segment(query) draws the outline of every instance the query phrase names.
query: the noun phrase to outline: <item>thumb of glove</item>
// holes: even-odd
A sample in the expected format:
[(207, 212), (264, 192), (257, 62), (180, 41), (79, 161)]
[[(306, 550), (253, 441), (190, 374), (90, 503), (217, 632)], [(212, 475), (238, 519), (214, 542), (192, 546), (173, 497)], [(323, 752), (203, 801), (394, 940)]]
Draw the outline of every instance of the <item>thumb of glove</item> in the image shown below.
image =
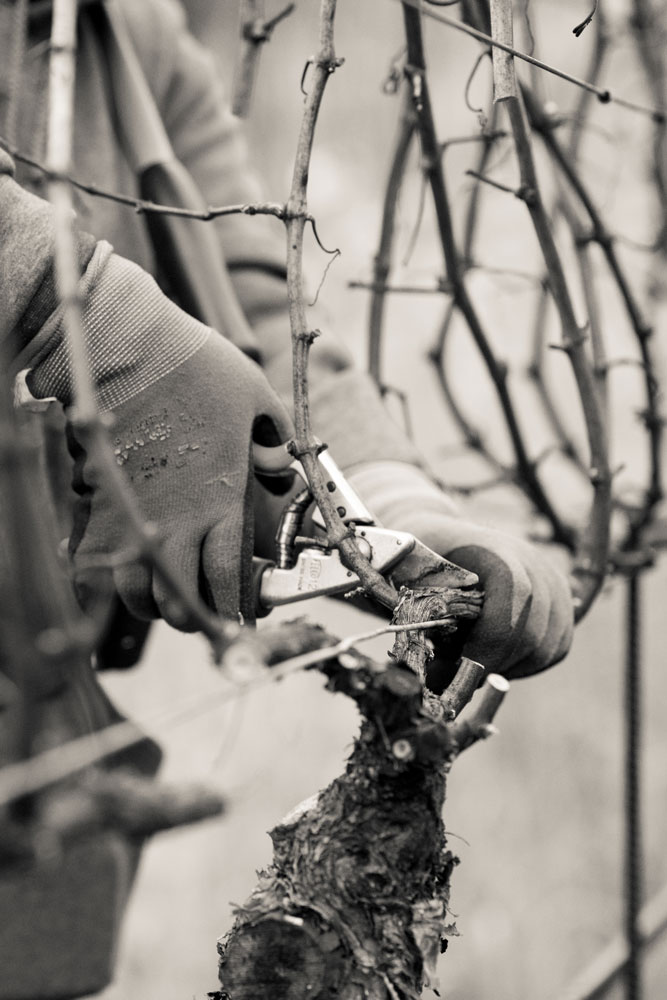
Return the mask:
[(213, 525), (206, 536), (202, 548), (201, 564), (206, 601), (220, 614), (235, 618), (240, 614), (246, 624), (255, 621), (255, 607), (251, 584), (251, 572), (254, 538), (252, 509), (254, 486), (253, 476), (249, 473), (243, 495), (238, 495), (236, 504), (226, 509), (225, 518)]

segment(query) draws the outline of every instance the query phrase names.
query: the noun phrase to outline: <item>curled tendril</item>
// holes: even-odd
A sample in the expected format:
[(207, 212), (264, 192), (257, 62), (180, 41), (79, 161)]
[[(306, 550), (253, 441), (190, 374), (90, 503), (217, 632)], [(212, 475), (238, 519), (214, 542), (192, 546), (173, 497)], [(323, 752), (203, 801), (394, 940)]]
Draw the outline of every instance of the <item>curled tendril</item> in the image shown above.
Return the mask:
[(470, 111), (480, 116), (484, 115), (483, 108), (474, 108), (470, 99), (470, 91), (476, 75), (479, 68), (484, 59), (491, 57), (491, 49), (486, 49), (479, 54), (473, 66), (466, 82), (464, 93), (464, 98), (466, 105)]

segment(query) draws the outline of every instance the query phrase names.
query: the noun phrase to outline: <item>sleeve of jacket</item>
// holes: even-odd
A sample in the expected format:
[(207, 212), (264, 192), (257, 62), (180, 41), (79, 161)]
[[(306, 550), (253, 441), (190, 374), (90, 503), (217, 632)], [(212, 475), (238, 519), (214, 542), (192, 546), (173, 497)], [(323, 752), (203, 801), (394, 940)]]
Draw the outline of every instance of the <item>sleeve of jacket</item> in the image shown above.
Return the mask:
[[(232, 114), (211, 54), (187, 31), (181, 15), (166, 0), (150, 0), (142, 5), (125, 5), (128, 21), (177, 157), (186, 165), (209, 204), (251, 203), (265, 199), (260, 178), (250, 162), (242, 125)], [(340, 466), (347, 468), (370, 460), (393, 459), (419, 463), (416, 451), (391, 420), (370, 377), (354, 368), (348, 352), (339, 340), (327, 330), (312, 349), (310, 361), (311, 402), (315, 432), (329, 444)], [(263, 366), (272, 385), (288, 402), (291, 398), (291, 346), (287, 308), (284, 227), (278, 219), (259, 216), (230, 216), (215, 222), (237, 295), (252, 327)], [(163, 11), (159, 38), (149, 32), (150, 8)]]
[[(7, 154), (0, 150), (0, 300), (2, 304), (2, 336), (7, 356), (21, 367), (21, 359), (34, 355), (40, 350), (40, 334), (48, 318), (55, 310), (57, 302), (53, 265), (54, 247), (52, 212), (48, 203), (24, 190), (13, 180), (13, 162)], [(83, 233), (78, 236), (77, 250), (79, 266), (82, 274), (95, 251), (96, 243), (93, 237)]]

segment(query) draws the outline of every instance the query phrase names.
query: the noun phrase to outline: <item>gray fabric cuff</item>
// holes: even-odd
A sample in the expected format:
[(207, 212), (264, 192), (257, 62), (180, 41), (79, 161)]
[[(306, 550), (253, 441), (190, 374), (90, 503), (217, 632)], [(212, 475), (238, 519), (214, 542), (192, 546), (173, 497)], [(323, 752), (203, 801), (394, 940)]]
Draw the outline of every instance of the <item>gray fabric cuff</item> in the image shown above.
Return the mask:
[(314, 433), (329, 446), (333, 458), (343, 470), (366, 463), (389, 460), (420, 466), (424, 464), (417, 449), (393, 420), (383, 403), (379, 392), (372, 378), (365, 373), (351, 369), (337, 374), (315, 389), (310, 397)]
[[(113, 254), (108, 244), (99, 243), (82, 280), (81, 291), (84, 303), (83, 322), (90, 368), (97, 392), (97, 403), (102, 410), (110, 410), (135, 396), (183, 363), (203, 345), (211, 331), (178, 308), (163, 295), (154, 280), (135, 264)], [(30, 361), (34, 368), (28, 380), (29, 387), (36, 397), (55, 396), (65, 405), (71, 405), (74, 386), (68, 348), (63, 328), (63, 311), (59, 307), (43, 329)]]
[(354, 468), (348, 475), (349, 483), (383, 524), (393, 527), (414, 515), (416, 510), (422, 515), (431, 513), (443, 517), (460, 517), (460, 511), (454, 500), (432, 481), (427, 473), (411, 464), (393, 461), (378, 461)]
[[(31, 349), (30, 344), (33, 339), (38, 336), (51, 316), (58, 309), (59, 301), (56, 284), (55, 269), (53, 263), (45, 273), (42, 281), (15, 327), (13, 334), (14, 340), (13, 349), (18, 353)], [(84, 273), (95, 252), (96, 241), (93, 236), (83, 233), (76, 233), (77, 266), (80, 276)]]

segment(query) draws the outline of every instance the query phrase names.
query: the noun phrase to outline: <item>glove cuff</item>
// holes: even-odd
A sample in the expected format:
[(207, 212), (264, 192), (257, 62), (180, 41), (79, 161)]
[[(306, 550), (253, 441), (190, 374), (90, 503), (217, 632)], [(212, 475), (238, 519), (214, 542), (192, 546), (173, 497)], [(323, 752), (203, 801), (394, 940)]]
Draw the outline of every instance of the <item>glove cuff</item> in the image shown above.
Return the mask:
[[(161, 293), (155, 281), (136, 265), (114, 254), (108, 244), (100, 243), (90, 261), (80, 287), (84, 304), (83, 323), (90, 368), (96, 389), (98, 405), (103, 410), (114, 409), (171, 372), (194, 354), (203, 344), (212, 331), (178, 308)], [(58, 307), (41, 332), (30, 359), (33, 369), (27, 383), (37, 398), (54, 396), (66, 406), (72, 403), (73, 385), (71, 363), (63, 326), (63, 309)]]
[(383, 523), (393, 528), (401, 529), (401, 525), (414, 523), (415, 516), (430, 514), (458, 518), (460, 513), (456, 503), (434, 483), (424, 470), (413, 465), (397, 461), (380, 461), (355, 467), (347, 472), (347, 479), (375, 516)]
[(389, 413), (372, 378), (364, 373), (351, 369), (341, 371), (314, 388), (311, 395), (311, 408), (315, 433), (328, 445), (337, 464), (345, 471), (356, 465), (385, 460), (420, 465), (423, 461), (418, 451)]

